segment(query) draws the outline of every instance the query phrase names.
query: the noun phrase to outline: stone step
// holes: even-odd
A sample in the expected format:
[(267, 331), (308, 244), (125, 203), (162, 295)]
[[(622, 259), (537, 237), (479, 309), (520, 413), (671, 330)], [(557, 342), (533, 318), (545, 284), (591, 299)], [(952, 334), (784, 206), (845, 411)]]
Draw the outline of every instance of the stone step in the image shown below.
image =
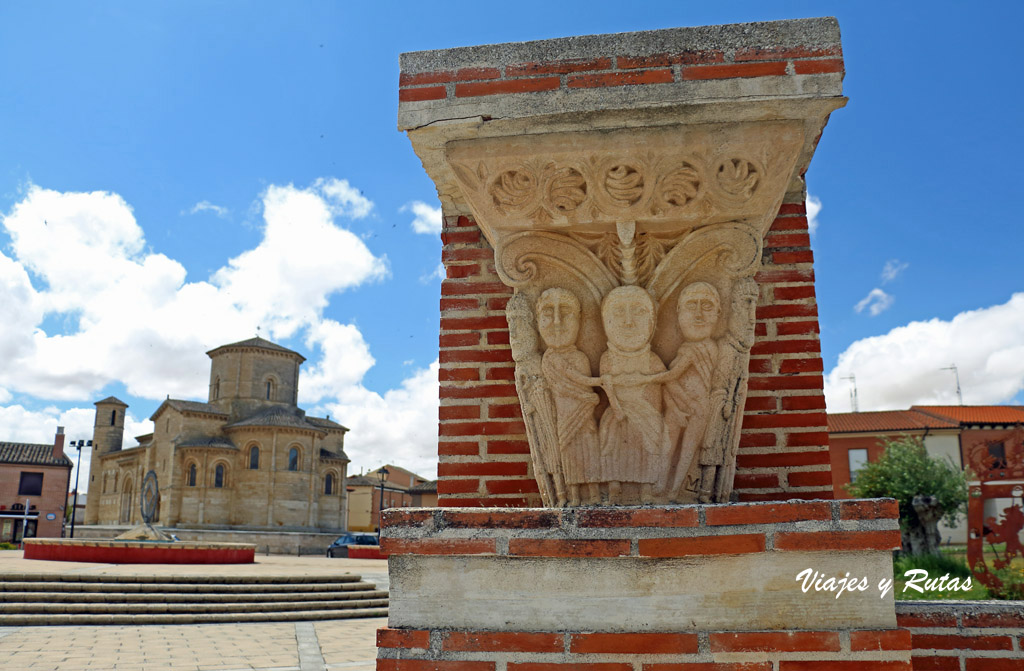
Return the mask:
[(361, 576), (353, 574), (315, 575), (311, 576), (289, 575), (226, 575), (206, 574), (156, 575), (74, 574), (52, 573), (0, 573), (0, 583), (52, 582), (69, 583), (119, 583), (140, 584), (144, 583), (181, 584), (296, 584), (307, 585), (311, 583), (342, 583), (361, 582)]
[(0, 593), (13, 592), (117, 592), (152, 593), (162, 592), (175, 593), (234, 593), (238, 594), (276, 592), (327, 592), (360, 591), (374, 588), (373, 584), (360, 581), (355, 581), (329, 583), (325, 582), (306, 584), (289, 582), (285, 583), (200, 583), (148, 582), (142, 583), (120, 582), (100, 582), (54, 581), (50, 582), (32, 581), (19, 581), (3, 582), (0, 577)]
[(0, 624), (4, 615), (41, 614), (106, 614), (115, 615), (153, 614), (256, 613), (312, 611), (349, 610), (386, 607), (389, 603), (385, 597), (376, 599), (346, 600), (326, 600), (306, 602), (224, 603), (90, 603), (86, 604), (72, 603), (0, 603)]
[(372, 589), (373, 584), (361, 583), (368, 588), (358, 591), (318, 592), (299, 591), (283, 593), (142, 593), (116, 592), (43, 592), (0, 592), (0, 605), (7, 603), (215, 603), (219, 602), (246, 603), (333, 600), (355, 600), (371, 598), (387, 598), (388, 591)]
[(215, 623), (303, 621), (387, 617), (388, 612), (386, 607), (369, 607), (369, 608), (303, 611), (226, 613), (152, 614), (129, 615), (123, 614), (22, 614), (0, 615), (0, 627), (12, 626), (102, 625), (111, 624), (137, 625), (160, 624), (196, 624)]

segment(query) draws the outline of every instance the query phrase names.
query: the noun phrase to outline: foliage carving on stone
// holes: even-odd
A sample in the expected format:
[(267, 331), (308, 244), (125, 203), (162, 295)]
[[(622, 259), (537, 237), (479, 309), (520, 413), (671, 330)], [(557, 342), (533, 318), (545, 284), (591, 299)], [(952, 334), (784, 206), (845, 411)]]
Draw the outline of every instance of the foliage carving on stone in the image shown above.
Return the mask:
[(613, 203), (623, 208), (631, 206), (638, 202), (644, 193), (644, 181), (643, 174), (639, 168), (634, 165), (624, 162), (612, 165), (606, 172), (604, 176), (604, 185)]
[(533, 174), (525, 170), (507, 170), (501, 173), (490, 186), (490, 192), (496, 207), (502, 212), (520, 210), (528, 204), (537, 188), (537, 179)]
[[(688, 163), (683, 163), (682, 166), (666, 174), (660, 184), (658, 193), (659, 199), (664, 205), (674, 208), (684, 207), (696, 199), (702, 184), (700, 175), (696, 167)], [(655, 212), (661, 212), (659, 206), (655, 205)]]
[(743, 158), (729, 158), (719, 162), (715, 170), (717, 185), (730, 197), (746, 200), (752, 197), (760, 182), (760, 171), (751, 160)]
[(555, 170), (549, 189), (547, 198), (552, 207), (561, 212), (566, 213), (574, 211), (583, 203), (587, 196), (587, 186), (585, 178), (578, 170), (570, 167), (563, 167)]

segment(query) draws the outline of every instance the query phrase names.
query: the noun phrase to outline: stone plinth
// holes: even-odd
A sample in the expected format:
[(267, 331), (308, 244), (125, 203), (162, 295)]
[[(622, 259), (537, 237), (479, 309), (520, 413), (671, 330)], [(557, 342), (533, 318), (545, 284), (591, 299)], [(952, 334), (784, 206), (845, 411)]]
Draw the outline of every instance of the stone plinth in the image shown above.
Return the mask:
[[(880, 599), (877, 581), (892, 577), (891, 551), (900, 545), (896, 508), (892, 500), (826, 501), (602, 509), (414, 509), (385, 511), (382, 548), (391, 554), (389, 628), (379, 631), (378, 669), (421, 669), (424, 662), (473, 662), (492, 670), (492, 663), (573, 663), (654, 664), (661, 663), (724, 664), (714, 669), (806, 669), (829, 660), (830, 668), (909, 669), (910, 636), (897, 630), (892, 591)], [(828, 577), (865, 576), (872, 582), (868, 590), (849, 593), (802, 591), (796, 575), (808, 567)]]

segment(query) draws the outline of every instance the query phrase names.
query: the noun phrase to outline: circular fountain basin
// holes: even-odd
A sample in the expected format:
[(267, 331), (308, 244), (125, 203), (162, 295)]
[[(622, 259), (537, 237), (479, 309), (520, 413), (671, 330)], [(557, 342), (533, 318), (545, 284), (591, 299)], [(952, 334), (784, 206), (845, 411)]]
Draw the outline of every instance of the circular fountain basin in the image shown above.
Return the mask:
[(29, 538), (24, 541), (24, 559), (121, 564), (235, 564), (254, 563), (255, 544), (211, 542), (127, 540), (91, 540)]

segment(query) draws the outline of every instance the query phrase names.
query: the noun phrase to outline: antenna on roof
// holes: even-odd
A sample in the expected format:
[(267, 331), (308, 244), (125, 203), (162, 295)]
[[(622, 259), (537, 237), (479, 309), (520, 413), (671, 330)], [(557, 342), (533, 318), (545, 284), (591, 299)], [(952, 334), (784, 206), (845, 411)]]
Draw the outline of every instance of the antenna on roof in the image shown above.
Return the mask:
[(956, 387), (956, 392), (958, 397), (959, 403), (962, 407), (963, 403), (962, 392), (959, 378), (958, 369), (954, 362), (951, 366), (940, 369), (941, 370), (951, 370), (955, 373)]
[(852, 384), (850, 395), (852, 410), (855, 413), (859, 412), (858, 394), (855, 374), (851, 374), (850, 376), (842, 377), (843, 380), (850, 380)]
[(256, 337), (259, 338), (260, 336), (260, 332), (261, 326), (259, 325), (257, 325), (256, 330)]

